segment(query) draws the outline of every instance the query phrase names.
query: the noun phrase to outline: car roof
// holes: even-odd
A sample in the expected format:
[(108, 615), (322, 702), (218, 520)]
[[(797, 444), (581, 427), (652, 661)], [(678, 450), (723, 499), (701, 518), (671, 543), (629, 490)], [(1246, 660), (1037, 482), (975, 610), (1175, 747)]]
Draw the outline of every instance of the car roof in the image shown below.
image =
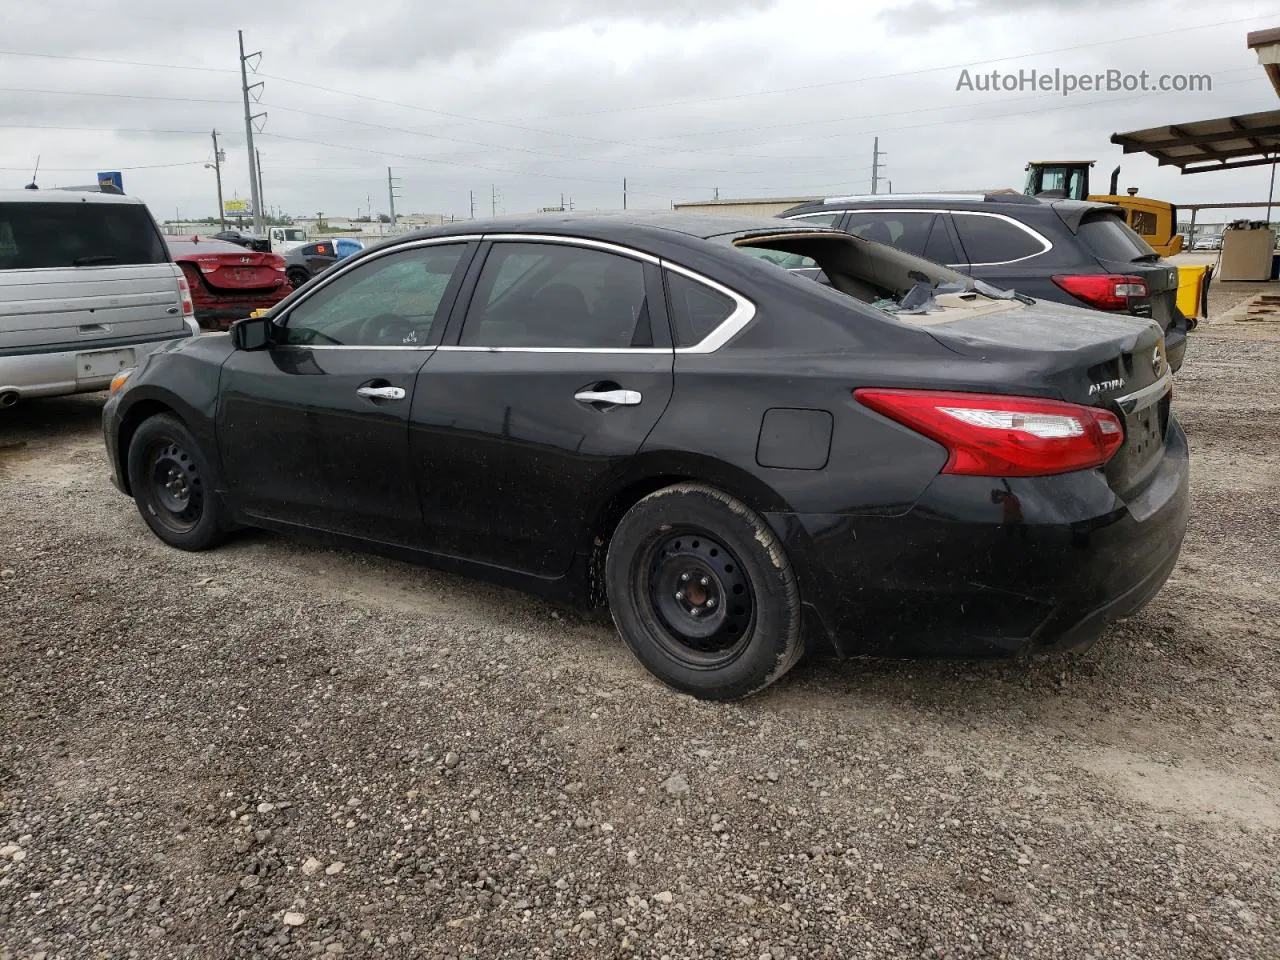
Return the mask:
[(720, 216), (712, 214), (675, 212), (641, 213), (620, 212), (616, 213), (590, 213), (525, 215), (465, 221), (417, 231), (398, 238), (394, 242), (433, 237), (488, 234), (516, 234), (566, 236), (625, 244), (648, 240), (660, 242), (679, 242), (682, 238), (707, 239), (729, 235), (738, 236), (754, 233), (776, 233), (783, 230), (838, 232), (822, 227), (785, 225), (775, 218), (759, 217)]
[(1115, 210), (1114, 205), (1104, 202), (1033, 196), (1012, 193), (960, 194), (933, 193), (929, 194), (883, 194), (828, 198), (796, 206), (783, 212), (781, 216), (787, 217), (830, 210), (850, 210), (858, 208), (878, 208), (888, 206), (905, 209), (911, 208), (986, 211), (1000, 211), (1017, 216), (1033, 210), (1054, 210), (1067, 218), (1078, 217), (1091, 210)]
[(51, 189), (30, 190), (26, 189), (0, 189), (0, 203), (98, 203), (142, 205), (143, 201), (137, 197), (120, 194), (86, 191)]

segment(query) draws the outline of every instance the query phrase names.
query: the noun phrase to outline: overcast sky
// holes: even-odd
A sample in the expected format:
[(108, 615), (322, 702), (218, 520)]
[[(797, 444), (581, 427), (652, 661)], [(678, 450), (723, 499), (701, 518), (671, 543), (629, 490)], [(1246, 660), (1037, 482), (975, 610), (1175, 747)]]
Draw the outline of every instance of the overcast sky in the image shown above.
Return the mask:
[[(874, 135), (894, 191), (1021, 187), (1028, 158), (1097, 159), (1095, 188), (1121, 163), (1121, 185), (1180, 203), (1265, 199), (1270, 167), (1187, 176), (1109, 144), (1113, 132), (1280, 107), (1244, 34), (1280, 24), (1276, 3), (1223, 0), (1140, 2), (1077, 0), (647, 0), (626, 5), (599, 0), (470, 0), (454, 3), (401, 0), (310, 0), (305, 4), (229, 0), (198, 6), (165, 0), (0, 0), (0, 185), (22, 186), (40, 154), (42, 186), (93, 182), (97, 171), (122, 169), (126, 192), (143, 197), (159, 218), (216, 214), (210, 130), (216, 127), (226, 152), (225, 194), (249, 195), (236, 31), (243, 29), (248, 51), (260, 50), (263, 178), (266, 204), (295, 214), (351, 215), (387, 209), (386, 166), (401, 180), (397, 211), (468, 215), (472, 189), (478, 215), (488, 215), (496, 188), (498, 212), (522, 212), (572, 198), (576, 209), (617, 209), (627, 177), (632, 208), (665, 208), (674, 200), (743, 196), (827, 195), (869, 192)], [(1210, 74), (1213, 92), (1077, 94), (956, 90), (963, 65), (972, 73), (1026, 69)]]

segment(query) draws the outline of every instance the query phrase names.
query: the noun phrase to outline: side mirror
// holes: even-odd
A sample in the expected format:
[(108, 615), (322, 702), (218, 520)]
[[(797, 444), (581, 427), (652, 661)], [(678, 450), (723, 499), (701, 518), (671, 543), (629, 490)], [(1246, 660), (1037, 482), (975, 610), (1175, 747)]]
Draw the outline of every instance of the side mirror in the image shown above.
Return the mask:
[(253, 317), (238, 321), (231, 326), (232, 341), (237, 350), (262, 350), (271, 344), (272, 324), (267, 317)]

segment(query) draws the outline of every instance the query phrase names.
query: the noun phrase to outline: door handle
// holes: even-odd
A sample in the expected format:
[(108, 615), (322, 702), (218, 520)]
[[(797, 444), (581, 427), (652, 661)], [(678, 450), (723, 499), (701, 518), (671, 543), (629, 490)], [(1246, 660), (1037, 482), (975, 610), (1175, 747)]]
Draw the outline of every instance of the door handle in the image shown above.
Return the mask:
[(575, 394), (573, 399), (585, 403), (600, 403), (612, 405), (639, 405), (642, 401), (642, 394), (638, 391), (632, 390), (619, 389), (603, 391), (582, 391)]
[(379, 387), (365, 386), (357, 389), (356, 393), (360, 396), (371, 399), (386, 400), (401, 400), (405, 398), (406, 392), (402, 387), (389, 386)]

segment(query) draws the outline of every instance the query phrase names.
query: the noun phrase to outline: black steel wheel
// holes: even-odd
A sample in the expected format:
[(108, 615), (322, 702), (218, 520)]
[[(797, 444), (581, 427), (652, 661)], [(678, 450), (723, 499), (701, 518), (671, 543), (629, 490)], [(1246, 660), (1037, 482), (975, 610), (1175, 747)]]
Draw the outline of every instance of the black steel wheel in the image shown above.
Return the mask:
[(156, 535), (170, 545), (187, 550), (203, 550), (222, 540), (226, 532), (209, 465), (188, 429), (172, 414), (163, 414), (146, 419), (134, 433), (128, 451), (127, 462), (130, 487), (141, 516)]
[(610, 539), (605, 565), (605, 580), (611, 612), (625, 643), (653, 674), (671, 686), (706, 699), (736, 699), (758, 691), (783, 675), (798, 661), (803, 650), (799, 590), (785, 551), (763, 519), (735, 498), (711, 487), (682, 483), (658, 491), (638, 501), (622, 518)]
[(146, 486), (145, 497), (153, 515), (159, 523), (175, 533), (189, 533), (198, 523), (202, 515), (205, 497), (200, 474), (190, 454), (178, 443), (159, 440), (152, 444), (144, 456), (148, 467), (149, 481)]
[(311, 277), (310, 273), (304, 269), (300, 268), (292, 268), (287, 272), (286, 277), (292, 288), (297, 289), (306, 283)]
[(665, 628), (658, 635), (672, 656), (699, 667), (729, 661), (743, 649), (750, 637), (755, 613), (755, 601), (751, 583), (742, 564), (728, 547), (706, 530), (690, 527), (653, 544), (646, 563), (635, 565), (632, 592), (646, 600), (654, 618)]

